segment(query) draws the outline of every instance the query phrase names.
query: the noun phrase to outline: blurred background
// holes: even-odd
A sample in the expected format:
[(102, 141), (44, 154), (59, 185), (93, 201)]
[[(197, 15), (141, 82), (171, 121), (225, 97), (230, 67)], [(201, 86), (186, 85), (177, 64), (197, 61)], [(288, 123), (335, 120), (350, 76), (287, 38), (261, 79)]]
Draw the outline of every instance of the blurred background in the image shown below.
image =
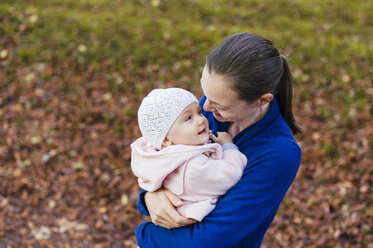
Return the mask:
[(296, 83), (295, 115), (304, 128), (304, 134), (295, 136), (303, 151), (301, 167), (272, 224), (264, 239), (262, 247), (373, 247), (373, 148), (372, 104), (373, 100), (373, 2), (364, 0), (285, 0), (281, 1), (203, 0), (176, 1), (156, 0), (16, 0), (1, 0), (0, 7), (0, 247), (136, 247), (133, 228), (146, 219), (137, 212), (136, 205), (139, 189), (130, 168), (130, 143), (140, 136), (137, 125), (136, 112), (142, 98), (155, 87), (183, 87), (201, 97), (199, 81), (206, 55), (226, 37), (238, 32), (252, 32), (270, 39), (282, 53), (288, 56)]

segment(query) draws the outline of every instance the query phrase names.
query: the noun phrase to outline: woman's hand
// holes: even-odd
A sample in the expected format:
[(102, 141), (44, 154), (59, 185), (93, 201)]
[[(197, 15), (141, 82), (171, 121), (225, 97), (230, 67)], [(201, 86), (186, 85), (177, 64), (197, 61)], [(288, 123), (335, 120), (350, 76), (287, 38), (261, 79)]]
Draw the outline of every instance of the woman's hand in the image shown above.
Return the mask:
[(196, 220), (183, 217), (179, 213), (174, 207), (182, 207), (182, 201), (171, 192), (168, 190), (162, 188), (153, 192), (149, 192), (145, 193), (144, 199), (149, 212), (151, 217), (152, 222), (157, 225), (164, 227), (168, 229), (180, 227), (196, 223)]

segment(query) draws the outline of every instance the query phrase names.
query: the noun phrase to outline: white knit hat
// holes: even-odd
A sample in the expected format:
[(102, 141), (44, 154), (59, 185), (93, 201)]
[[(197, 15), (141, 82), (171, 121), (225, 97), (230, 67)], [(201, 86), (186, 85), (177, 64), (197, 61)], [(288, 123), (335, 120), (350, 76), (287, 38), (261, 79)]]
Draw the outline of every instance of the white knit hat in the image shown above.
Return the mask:
[(185, 108), (194, 102), (198, 102), (197, 98), (190, 92), (179, 88), (170, 88), (166, 89), (154, 89), (143, 99), (138, 111), (138, 122), (141, 133), (143, 136), (152, 145), (159, 150), (161, 149), (162, 143), (175, 121)]

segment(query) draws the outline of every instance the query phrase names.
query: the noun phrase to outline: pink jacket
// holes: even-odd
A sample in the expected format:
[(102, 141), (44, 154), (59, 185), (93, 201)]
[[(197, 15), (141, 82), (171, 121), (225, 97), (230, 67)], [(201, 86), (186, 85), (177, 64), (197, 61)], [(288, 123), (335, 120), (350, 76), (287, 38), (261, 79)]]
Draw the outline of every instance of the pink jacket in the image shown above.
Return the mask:
[[(234, 185), (240, 180), (245, 166), (247, 162), (247, 157), (237, 150), (232, 149), (223, 151), (221, 145), (215, 143), (199, 146), (177, 145), (172, 145), (163, 149), (158, 151), (153, 147), (143, 138), (140, 138), (131, 144), (132, 152), (131, 168), (137, 177), (140, 187), (148, 191), (154, 191), (163, 186), (179, 197), (183, 202), (183, 206), (177, 209), (181, 215), (200, 221), (210, 212), (214, 209), (219, 196), (223, 195)], [(207, 152), (211, 155), (209, 157), (202, 153)]]

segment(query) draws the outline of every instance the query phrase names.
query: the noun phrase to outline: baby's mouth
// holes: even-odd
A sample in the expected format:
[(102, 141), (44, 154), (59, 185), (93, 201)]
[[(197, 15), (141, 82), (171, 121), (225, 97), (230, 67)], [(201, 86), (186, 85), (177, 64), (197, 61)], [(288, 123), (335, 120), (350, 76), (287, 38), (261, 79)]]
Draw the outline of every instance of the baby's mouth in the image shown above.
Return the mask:
[(206, 128), (205, 127), (202, 131), (198, 132), (198, 135), (202, 134), (206, 132)]

